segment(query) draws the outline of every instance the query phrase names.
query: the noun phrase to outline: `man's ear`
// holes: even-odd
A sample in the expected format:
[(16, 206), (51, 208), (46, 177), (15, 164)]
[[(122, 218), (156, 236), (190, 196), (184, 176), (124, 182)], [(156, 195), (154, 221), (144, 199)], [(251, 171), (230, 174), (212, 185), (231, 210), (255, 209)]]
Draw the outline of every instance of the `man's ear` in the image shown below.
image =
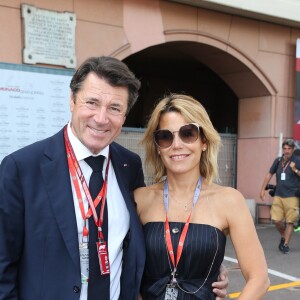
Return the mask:
[(122, 126), (123, 126), (126, 120), (126, 114), (123, 118)]
[(73, 92), (71, 92), (70, 95), (70, 103), (69, 101), (70, 105), (70, 111), (72, 112), (74, 110), (75, 102), (75, 98)]

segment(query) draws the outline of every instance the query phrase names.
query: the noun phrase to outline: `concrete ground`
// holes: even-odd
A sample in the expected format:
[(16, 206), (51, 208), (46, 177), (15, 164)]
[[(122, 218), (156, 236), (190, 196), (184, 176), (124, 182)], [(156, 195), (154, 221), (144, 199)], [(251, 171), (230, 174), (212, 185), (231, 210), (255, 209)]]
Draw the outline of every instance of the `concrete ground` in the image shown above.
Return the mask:
[[(264, 299), (271, 300), (300, 300), (300, 233), (294, 233), (290, 244), (291, 254), (284, 254), (278, 250), (278, 246), (280, 238), (278, 233), (273, 225), (265, 224), (256, 225), (257, 232), (265, 252), (268, 265), (271, 284), (270, 288)], [(244, 285), (244, 279), (236, 261), (236, 256), (229, 237), (228, 236), (225, 254), (224, 265), (229, 269), (229, 276), (228, 299), (236, 299), (237, 297), (236, 293), (241, 291), (241, 290)]]

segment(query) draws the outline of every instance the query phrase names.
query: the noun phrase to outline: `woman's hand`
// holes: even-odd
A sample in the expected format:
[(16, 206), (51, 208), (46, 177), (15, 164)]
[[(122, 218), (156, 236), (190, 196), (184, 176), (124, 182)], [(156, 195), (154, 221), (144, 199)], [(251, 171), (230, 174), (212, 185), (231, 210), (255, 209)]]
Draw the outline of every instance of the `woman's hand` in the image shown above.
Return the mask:
[(227, 293), (227, 289), (229, 280), (228, 275), (228, 271), (224, 265), (222, 264), (220, 268), (220, 272), (218, 277), (218, 281), (213, 283), (212, 282), (213, 291), (217, 297), (216, 296), (216, 300), (220, 300), (226, 297)]

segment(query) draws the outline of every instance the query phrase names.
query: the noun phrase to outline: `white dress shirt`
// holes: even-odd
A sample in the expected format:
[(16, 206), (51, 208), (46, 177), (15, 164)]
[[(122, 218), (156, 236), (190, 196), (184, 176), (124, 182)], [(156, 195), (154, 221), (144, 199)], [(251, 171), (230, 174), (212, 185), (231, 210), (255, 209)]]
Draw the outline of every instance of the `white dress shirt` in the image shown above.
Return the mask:
[[(110, 299), (115, 300), (119, 299), (120, 291), (120, 279), (122, 267), (123, 245), (123, 241), (129, 229), (129, 220), (130, 216), (123, 197), (119, 187), (112, 163), (110, 163), (108, 175), (107, 201), (106, 203), (108, 211), (108, 247), (110, 266)], [(68, 136), (78, 162), (85, 178), (87, 184), (89, 184), (90, 177), (92, 173), (92, 168), (83, 160), (86, 158), (93, 155), (77, 138), (72, 131), (69, 123), (67, 128)], [(74, 186), (72, 182), (72, 190), (78, 230), (78, 239), (79, 243), (82, 243), (83, 220), (81, 214)], [(101, 155), (105, 156), (105, 159), (103, 167), (103, 179), (108, 160), (109, 150), (109, 146), (107, 146), (95, 156)], [(80, 300), (87, 300), (87, 284), (82, 284), (81, 291)], [(88, 211), (88, 201), (80, 184), (85, 213)]]

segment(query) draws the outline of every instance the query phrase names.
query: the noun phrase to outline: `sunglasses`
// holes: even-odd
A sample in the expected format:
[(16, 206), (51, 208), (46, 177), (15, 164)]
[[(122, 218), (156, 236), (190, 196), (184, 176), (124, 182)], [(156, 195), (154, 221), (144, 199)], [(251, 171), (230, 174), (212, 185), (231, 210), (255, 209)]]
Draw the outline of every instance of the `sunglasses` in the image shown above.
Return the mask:
[(200, 126), (196, 123), (191, 123), (180, 127), (179, 131), (177, 131), (172, 132), (169, 130), (165, 129), (161, 129), (154, 132), (153, 135), (155, 144), (160, 148), (166, 148), (170, 147), (173, 143), (175, 135), (173, 133), (178, 132), (178, 136), (179, 136), (183, 143), (190, 144), (194, 142), (198, 139), (200, 131)]

